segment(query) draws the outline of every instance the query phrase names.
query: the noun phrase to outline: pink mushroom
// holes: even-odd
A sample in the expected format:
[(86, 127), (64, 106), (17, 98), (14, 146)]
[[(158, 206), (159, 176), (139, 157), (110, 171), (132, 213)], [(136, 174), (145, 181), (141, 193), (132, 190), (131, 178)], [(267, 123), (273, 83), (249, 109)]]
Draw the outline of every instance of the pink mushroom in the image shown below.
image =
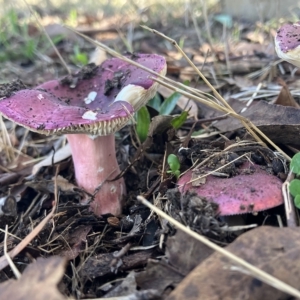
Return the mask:
[(211, 175), (207, 176), (205, 183), (197, 186), (193, 186), (193, 183), (189, 183), (193, 176), (193, 171), (189, 171), (180, 178), (178, 182), (179, 188), (181, 193), (188, 191), (192, 191), (196, 192), (198, 196), (202, 197), (209, 201), (217, 203), (219, 207), (219, 212), (221, 216), (241, 214), (262, 211), (279, 205), (283, 203), (283, 198), (281, 190), (282, 183), (280, 179), (264, 170), (260, 166), (253, 164), (246, 163), (238, 169), (240, 174), (229, 178), (222, 178)]
[[(114, 133), (121, 128), (131, 119), (134, 112), (144, 105), (155, 95), (158, 84), (149, 78), (149, 73), (117, 58), (106, 60), (100, 67), (89, 66), (75, 76), (47, 82), (33, 89), (20, 90), (0, 101), (0, 112), (7, 118), (33, 131), (47, 135), (54, 134), (67, 134), (67, 138), (71, 148), (75, 171), (77, 184), (88, 192), (93, 194), (96, 188), (101, 185), (100, 191), (96, 194), (91, 206), (96, 215), (110, 213), (117, 215), (121, 213), (122, 205), (122, 199), (126, 192), (123, 178), (113, 181), (109, 181), (117, 176), (120, 171), (116, 158)], [(158, 55), (138, 54), (131, 58), (138, 63), (152, 70), (164, 75), (166, 71), (166, 62), (164, 58)]]
[(277, 32), (275, 39), (275, 48), (277, 53), (279, 57), (293, 64), (298, 67), (300, 67), (300, 22), (298, 22), (294, 24), (284, 24)]

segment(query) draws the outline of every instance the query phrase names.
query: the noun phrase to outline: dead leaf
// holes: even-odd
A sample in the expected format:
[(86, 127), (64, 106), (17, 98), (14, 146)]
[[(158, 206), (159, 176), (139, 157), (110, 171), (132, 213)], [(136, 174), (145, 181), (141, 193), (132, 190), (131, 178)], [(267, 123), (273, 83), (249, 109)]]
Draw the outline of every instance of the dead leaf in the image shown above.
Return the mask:
[[(146, 270), (136, 274), (136, 281), (139, 288), (143, 290), (148, 289), (155, 289), (159, 291), (159, 293), (163, 293), (167, 287), (176, 285), (183, 279), (183, 274), (181, 274), (175, 270), (170, 266), (166, 263), (160, 261), (150, 260), (147, 265)], [(185, 299), (184, 297), (180, 299)]]
[(61, 280), (63, 276), (65, 267), (65, 259), (53, 256), (53, 257), (46, 259), (42, 258), (38, 258), (37, 261), (29, 265), (25, 270), (19, 280), (10, 279), (0, 284), (0, 293), (2, 299), (25, 300), (38, 300), (42, 299), (53, 300), (63, 300), (67, 299), (57, 290), (57, 285)]
[[(26, 182), (25, 185), (30, 187), (38, 191), (40, 191), (46, 193), (54, 193), (55, 187), (55, 181), (53, 177), (52, 180), (42, 180), (38, 181)], [(58, 190), (65, 195), (70, 195), (74, 194), (78, 192), (76, 186), (68, 182), (68, 180), (59, 175), (58, 174), (56, 181)]]
[[(191, 272), (178, 286), (166, 300), (184, 299), (195, 300), (233, 299), (238, 300), (263, 300), (267, 299), (278, 300), (291, 299), (290, 296), (242, 272), (240, 268), (231, 261), (218, 253), (214, 253)], [(243, 234), (227, 247), (229, 251), (244, 259), (248, 262), (265, 271), (295, 288), (300, 289), (300, 278), (299, 274), (300, 262), (300, 232), (298, 228), (279, 228), (263, 226)]]
[[(292, 107), (287, 107), (280, 105), (273, 104), (269, 104), (263, 101), (259, 101), (253, 105), (248, 108), (242, 115), (247, 118), (251, 121), (270, 138), (273, 142), (278, 143), (287, 144), (291, 144), (300, 145), (300, 139), (297, 138), (299, 134), (300, 130), (300, 110), (296, 108)], [(233, 131), (239, 129), (243, 127), (240, 121), (234, 118), (228, 118), (214, 123), (214, 127), (218, 128), (221, 132)]]
[(187, 234), (180, 230), (178, 230), (174, 236), (168, 238), (166, 248), (166, 254), (169, 264), (173, 266), (182, 274), (187, 274), (201, 262), (207, 258), (213, 251), (213, 250), (199, 241), (190, 238)]
[(273, 103), (274, 104), (280, 105), (293, 107), (298, 108), (300, 108), (299, 104), (297, 103), (290, 92), (289, 88), (285, 82), (281, 79), (279, 79), (279, 82), (282, 86), (282, 88), (278, 96)]
[(97, 47), (91, 55), (89, 61), (89, 63), (93, 63), (98, 66), (106, 60), (107, 58), (106, 52), (102, 49)]
[(152, 118), (148, 133), (148, 137), (152, 137), (156, 134), (160, 134), (164, 132), (168, 129), (172, 127), (171, 122), (172, 121), (174, 117), (172, 116), (163, 115), (159, 115)]
[(3, 173), (5, 174), (0, 174), (0, 184), (2, 187), (6, 185), (8, 185), (14, 183), (20, 178), (20, 174), (14, 173)]
[(5, 199), (4, 205), (0, 206), (0, 216), (2, 213), (9, 216), (17, 216), (17, 201), (15, 197), (10, 195), (4, 198), (0, 198), (2, 199), (0, 200)]
[(255, 45), (255, 43), (260, 43), (258, 44), (264, 45), (264, 44), (266, 37), (262, 32), (258, 32), (257, 30), (255, 31), (251, 31), (245, 34), (246, 39), (250, 41)]
[(53, 153), (40, 162), (34, 165), (32, 171), (32, 175), (33, 175), (37, 174), (41, 167), (48, 166), (50, 166), (68, 158), (71, 156), (71, 150), (69, 144), (68, 144), (56, 151), (54, 155), (53, 154)]
[(117, 286), (112, 290), (107, 293), (106, 292), (105, 298), (114, 297), (127, 296), (131, 294), (133, 294), (137, 291), (136, 287), (136, 283), (135, 276), (134, 272), (130, 272), (127, 276), (122, 282), (121, 284)]
[[(87, 259), (80, 272), (81, 276), (89, 278), (94, 278), (107, 275), (112, 273), (111, 267), (110, 265), (112, 261), (115, 257), (114, 257), (113, 253), (105, 253), (103, 254), (98, 254), (97, 257), (91, 257)], [(153, 252), (151, 251), (143, 251), (125, 256), (122, 259), (122, 265), (117, 269), (120, 271), (130, 270), (134, 268), (140, 267), (146, 264), (148, 260), (151, 256)]]
[(68, 259), (69, 260), (75, 259), (79, 254), (82, 250), (82, 245), (86, 243), (86, 237), (89, 232), (92, 228), (92, 226), (80, 225), (82, 226), (79, 226), (73, 231), (66, 236), (63, 237), (63, 241), (67, 243), (69, 248), (63, 251), (59, 252), (59, 255)]
[(17, 157), (12, 162), (5, 166), (8, 169), (20, 175), (22, 175), (26, 176), (30, 174), (30, 171), (33, 165), (34, 165), (33, 160), (34, 159), (30, 156), (22, 153), (19, 153)]

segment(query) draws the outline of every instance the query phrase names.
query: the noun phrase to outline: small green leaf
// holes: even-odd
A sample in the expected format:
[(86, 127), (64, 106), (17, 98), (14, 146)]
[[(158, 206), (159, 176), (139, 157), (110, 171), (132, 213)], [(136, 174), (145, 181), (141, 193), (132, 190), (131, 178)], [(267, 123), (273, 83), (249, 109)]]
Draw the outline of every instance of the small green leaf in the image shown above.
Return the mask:
[[(159, 112), (160, 115), (170, 115), (170, 114), (174, 109), (177, 103), (177, 102), (181, 96), (181, 94), (177, 92), (172, 93), (167, 99), (165, 99), (160, 107)], [(189, 80), (187, 80), (183, 82), (183, 84), (188, 86), (190, 84)]]
[(294, 199), (294, 203), (297, 208), (300, 209), (300, 195), (297, 195)]
[(298, 153), (294, 155), (290, 164), (290, 168), (294, 174), (300, 175), (300, 152), (298, 152)]
[(204, 129), (199, 129), (201, 130), (194, 131), (192, 134), (193, 137), (196, 136), (200, 135), (206, 132), (206, 130)]
[(291, 193), (293, 197), (297, 197), (295, 196), (300, 195), (300, 180), (298, 179), (294, 179), (290, 182), (289, 187), (289, 192)]
[(170, 115), (170, 114), (174, 109), (176, 105), (178, 100), (181, 96), (181, 94), (177, 92), (175, 92), (172, 94), (166, 99), (164, 101), (160, 107), (159, 112), (160, 115)]
[(181, 115), (174, 117), (172, 121), (171, 120), (171, 125), (176, 129), (178, 129), (183, 125), (186, 120), (188, 116), (188, 111), (183, 111), (181, 114)]
[(176, 177), (177, 178), (178, 178), (180, 174), (180, 170), (176, 170), (174, 173), (174, 174)]
[(177, 156), (173, 154), (170, 154), (168, 157), (167, 161), (169, 165), (172, 172), (174, 173), (180, 169), (180, 164), (179, 160)]
[(161, 104), (161, 99), (158, 93), (156, 93), (154, 97), (149, 101), (148, 101), (147, 105), (153, 108), (158, 111), (159, 111)]
[(88, 58), (86, 53), (80, 53), (76, 54), (76, 60), (82, 65), (87, 65), (88, 63)]
[(150, 115), (147, 108), (145, 107), (143, 107), (137, 112), (136, 117), (136, 122), (137, 122), (136, 126), (136, 130), (139, 138), (141, 142), (143, 142), (145, 141), (147, 137), (150, 124)]

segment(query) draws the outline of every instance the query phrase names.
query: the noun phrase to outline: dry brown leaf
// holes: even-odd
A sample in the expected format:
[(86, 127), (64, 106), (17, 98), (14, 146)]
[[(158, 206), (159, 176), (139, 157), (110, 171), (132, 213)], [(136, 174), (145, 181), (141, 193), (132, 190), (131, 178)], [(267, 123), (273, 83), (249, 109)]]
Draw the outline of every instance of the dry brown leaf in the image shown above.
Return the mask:
[[(143, 290), (152, 289), (158, 290), (162, 294), (166, 289), (168, 287), (176, 285), (180, 282), (184, 275), (175, 270), (168, 264), (160, 261), (149, 260), (145, 271), (140, 272), (136, 274), (136, 281), (139, 288)], [(184, 297), (180, 299), (185, 299)]]
[(251, 31), (245, 34), (246, 39), (247, 39), (253, 43), (265, 44), (264, 43), (266, 39), (266, 37), (263, 33), (256, 30), (257, 31)]
[(0, 291), (1, 299), (26, 300), (38, 300), (42, 299), (53, 300), (63, 300), (67, 299), (57, 290), (57, 285), (63, 277), (65, 266), (65, 259), (53, 256), (53, 257), (46, 259), (42, 258), (38, 258), (36, 262), (29, 265), (25, 270), (19, 280), (15, 280), (11, 279), (0, 284)]
[(86, 237), (89, 232), (92, 228), (92, 226), (80, 225), (73, 231), (68, 235), (62, 238), (68, 244), (68, 248), (66, 250), (59, 252), (59, 255), (68, 259), (68, 260), (72, 260), (76, 258), (82, 250), (83, 246), (86, 242)]
[[(86, 260), (83, 266), (80, 271), (80, 276), (90, 278), (94, 278), (104, 276), (112, 273), (113, 271), (111, 265), (112, 262), (115, 258), (113, 253), (104, 253), (102, 254), (98, 254), (97, 257), (91, 257)], [(146, 264), (148, 259), (152, 256), (152, 251), (142, 251), (127, 255), (123, 257), (120, 265), (117, 271), (121, 271), (130, 270), (134, 268), (140, 267)]]
[(289, 88), (285, 82), (281, 79), (279, 79), (279, 82), (282, 86), (282, 88), (278, 96), (273, 103), (274, 104), (286, 106), (292, 106), (290, 107), (300, 108), (299, 104), (297, 103), (290, 92)]
[[(275, 143), (290, 144), (300, 145), (300, 139), (297, 138), (300, 130), (300, 111), (296, 108), (273, 104), (269, 104), (263, 101), (259, 101), (247, 109), (242, 115), (250, 120), (255, 125)], [(231, 131), (243, 128), (243, 126), (239, 120), (229, 117), (227, 119), (216, 122), (213, 126), (224, 132)], [(236, 102), (240, 102), (237, 99)], [(238, 112), (240, 110), (234, 110)]]
[(202, 261), (212, 254), (213, 250), (199, 241), (192, 239), (186, 234), (182, 231), (178, 230), (174, 236), (168, 238), (166, 248), (166, 255), (168, 259), (168, 263), (174, 267), (182, 274), (187, 274)]
[[(278, 300), (291, 299), (290, 296), (270, 286), (251, 276), (247, 275), (246, 270), (236, 265), (219, 253), (214, 253), (207, 259), (192, 271), (178, 286), (166, 300), (184, 299), (193, 300), (235, 299), (236, 300), (263, 300), (267, 299)], [(299, 273), (300, 265), (300, 232), (298, 228), (279, 228), (264, 226), (253, 230), (242, 235), (226, 248), (230, 251), (248, 262), (290, 285), (296, 289), (300, 289), (300, 277)]]
[(172, 127), (171, 122), (173, 119), (173, 117), (172, 116), (164, 115), (159, 115), (154, 117), (153, 117), (151, 122), (150, 125), (148, 133), (148, 137), (152, 137), (156, 134), (160, 134), (164, 132), (168, 129)]

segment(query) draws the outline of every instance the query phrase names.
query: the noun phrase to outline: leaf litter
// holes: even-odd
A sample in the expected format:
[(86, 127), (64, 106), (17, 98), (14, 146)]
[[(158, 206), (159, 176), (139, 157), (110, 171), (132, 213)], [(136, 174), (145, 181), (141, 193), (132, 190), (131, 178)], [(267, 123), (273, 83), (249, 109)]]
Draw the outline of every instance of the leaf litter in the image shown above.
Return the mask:
[[(23, 273), (20, 281), (13, 282), (11, 269), (7, 267), (0, 272), (1, 294), (17, 295), (16, 291), (32, 288), (26, 299), (44, 298), (43, 292), (48, 293), (50, 299), (112, 297), (126, 296), (126, 299), (193, 298), (203, 294), (205, 299), (214, 299), (215, 295), (239, 299), (265, 299), (270, 295), (276, 299), (289, 299), (285, 294), (276, 294), (275, 290), (238, 270), (221, 272), (225, 259), (210, 249), (177, 230), (169, 223), (158, 217), (136, 200), (137, 195), (143, 194), (176, 220), (220, 245), (226, 246), (233, 252), (297, 288), (298, 274), (293, 271), (293, 278), (287, 275), (291, 264), (299, 260), (295, 255), (298, 245), (289, 246), (297, 240), (295, 230), (261, 226), (268, 225), (279, 227), (277, 215), (281, 217), (281, 222), (286, 223), (283, 205), (266, 211), (258, 212), (254, 209), (248, 214), (241, 215), (239, 219), (220, 216), (220, 206), (206, 196), (200, 196), (190, 191), (182, 193), (178, 190), (175, 177), (168, 173), (167, 156), (172, 153), (178, 156), (182, 178), (188, 174), (190, 169), (196, 170), (203, 178), (198, 180), (199, 185), (205, 186), (208, 175), (215, 180), (215, 185), (225, 178), (234, 180), (238, 175), (240, 166), (246, 162), (259, 167), (280, 182), (285, 180), (288, 168), (286, 157), (261, 143), (257, 143), (246, 131), (238, 120), (230, 117), (225, 120), (209, 121), (222, 115), (183, 94), (172, 115), (180, 114), (183, 109), (190, 109), (190, 119), (176, 132), (171, 124), (172, 116), (159, 116), (155, 110), (151, 111), (152, 122), (145, 142), (140, 145), (131, 124), (120, 132), (117, 141), (118, 157), (128, 189), (123, 215), (119, 216), (105, 215), (97, 218), (90, 212), (88, 206), (78, 204), (85, 192), (76, 187), (73, 166), (67, 152), (56, 159), (55, 143), (59, 139), (47, 138), (34, 133), (28, 133), (8, 121), (4, 121), (12, 142), (15, 135), (17, 144), (8, 146), (1, 137), (0, 197), (5, 198), (0, 219), (0, 229), (9, 226), (7, 241), (1, 243), (1, 255), (6, 247), (9, 252), (38, 225), (56, 204), (52, 221), (47, 223), (13, 260), (18, 269)], [(207, 51), (212, 45), (204, 44), (199, 48), (196, 40), (187, 38), (184, 48), (195, 64), (220, 92), (232, 100), (228, 101), (239, 114), (246, 105), (244, 99), (254, 98), (253, 104), (245, 110), (244, 115), (262, 130), (269, 138), (288, 149), (297, 149), (297, 109), (291, 98), (298, 100), (299, 79), (289, 75), (289, 66), (285, 63), (280, 63), (277, 75), (283, 77), (286, 83), (278, 83), (270, 65), (274, 63), (275, 57), (272, 47), (266, 47), (261, 39), (257, 43), (239, 41), (231, 46), (230, 71), (233, 76), (229, 77), (224, 48), (220, 42), (213, 46), (213, 52), (218, 54), (215, 62)], [(172, 79), (191, 80), (192, 87), (209, 94), (210, 90), (183, 58), (164, 47), (165, 43), (156, 36), (143, 33), (140, 44), (134, 42), (139, 52), (160, 53), (168, 57), (168, 76)], [(46, 56), (48, 68), (43, 67), (46, 60), (30, 62), (32, 70), (26, 69), (18, 62), (6, 62), (1, 72), (11, 82), (16, 79), (11, 70), (27, 85), (33, 86), (66, 72), (54, 63), (58, 61), (54, 54), (49, 52)], [(116, 23), (112, 23), (111, 28), (84, 32), (95, 38), (100, 33), (109, 37), (105, 42), (110, 45), (117, 42), (124, 48), (118, 35), (109, 33)], [(64, 37), (58, 47), (74, 71), (77, 67), (69, 61), (70, 48), (77, 39)], [(19, 82), (1, 87), (1, 98), (17, 91), (24, 86)], [(5, 153), (5, 146), (14, 151), (20, 149), (22, 155), (17, 154), (12, 163)], [(36, 166), (32, 174), (34, 159), (41, 157), (48, 155), (48, 162)], [(194, 29), (182, 27), (180, 34), (196, 35)], [(42, 282), (33, 281), (48, 268), (49, 272)], [(168, 35), (176, 38), (178, 29), (166, 28)], [(68, 260), (64, 278), (54, 271), (64, 272), (64, 261), (61, 256)], [(254, 224), (260, 228), (245, 233), (247, 226)], [(237, 277), (240, 283), (233, 289), (227, 289)], [(161, 95), (162, 99), (170, 96), (162, 86)], [(238, 226), (238, 231), (226, 231), (231, 225)], [(36, 276), (28, 283), (32, 267)], [(19, 148), (25, 135), (27, 143), (25, 147)], [(94, 47), (82, 45), (82, 49), (89, 51)], [(258, 90), (256, 84), (263, 80), (263, 87)], [(204, 282), (199, 290), (199, 273)], [(276, 104), (266, 104), (277, 97)], [(193, 137), (194, 131), (198, 131), (197, 138)], [(217, 275), (222, 276), (215, 285)], [(203, 137), (213, 132), (212, 137)], [(59, 202), (54, 202), (57, 194)], [(0, 235), (4, 240), (4, 230)], [(272, 32), (262, 33), (271, 36)], [(212, 279), (214, 284), (206, 283)]]

